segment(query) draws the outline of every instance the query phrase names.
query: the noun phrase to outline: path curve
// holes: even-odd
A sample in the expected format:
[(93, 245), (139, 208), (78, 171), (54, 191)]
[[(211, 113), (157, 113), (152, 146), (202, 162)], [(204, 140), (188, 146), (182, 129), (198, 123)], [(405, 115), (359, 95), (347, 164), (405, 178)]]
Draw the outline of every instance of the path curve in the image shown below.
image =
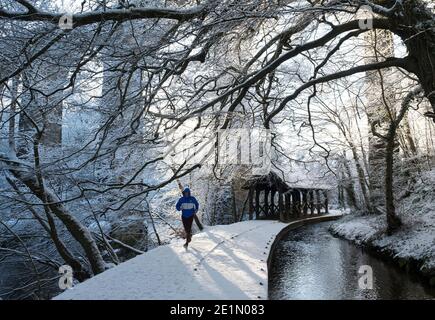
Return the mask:
[(202, 232), (193, 236), (192, 242), (187, 251), (183, 248), (183, 240), (177, 240), (168, 245), (158, 247), (123, 263), (96, 276), (68, 290), (53, 299), (58, 300), (109, 300), (118, 299), (122, 300), (165, 299), (171, 300), (185, 299), (189, 300), (202, 299), (267, 299), (268, 286), (268, 262), (271, 249), (279, 238), (291, 227), (300, 224), (339, 217), (339, 215), (330, 214), (318, 217), (307, 218), (289, 223), (267, 220), (258, 220), (246, 221), (233, 224), (208, 227)]

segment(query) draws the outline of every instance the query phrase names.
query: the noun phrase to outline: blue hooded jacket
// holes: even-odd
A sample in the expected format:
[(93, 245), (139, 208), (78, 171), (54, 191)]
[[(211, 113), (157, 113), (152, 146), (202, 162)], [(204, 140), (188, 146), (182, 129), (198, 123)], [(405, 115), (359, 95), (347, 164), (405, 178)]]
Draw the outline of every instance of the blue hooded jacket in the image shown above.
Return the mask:
[(183, 195), (178, 201), (176, 204), (176, 210), (178, 211), (182, 210), (182, 217), (187, 218), (191, 217), (192, 216), (197, 212), (199, 208), (199, 204), (195, 197), (191, 196), (190, 193), (190, 189), (186, 187), (183, 191)]

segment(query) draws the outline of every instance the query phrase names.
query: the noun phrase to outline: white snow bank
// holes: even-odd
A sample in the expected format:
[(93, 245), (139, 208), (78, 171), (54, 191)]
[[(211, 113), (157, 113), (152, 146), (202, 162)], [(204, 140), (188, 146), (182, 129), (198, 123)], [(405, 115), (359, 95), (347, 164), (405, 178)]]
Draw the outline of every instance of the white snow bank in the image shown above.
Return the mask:
[(399, 215), (403, 223), (403, 227), (392, 236), (387, 236), (385, 232), (386, 228), (386, 218), (384, 215), (368, 216), (352, 216), (350, 215), (331, 226), (332, 231), (340, 236), (353, 241), (358, 244), (370, 244), (378, 248), (383, 251), (387, 250), (393, 253), (394, 257), (398, 258), (418, 260), (422, 262), (421, 269), (426, 270), (435, 269), (435, 188), (435, 169), (423, 173), (421, 182), (417, 184), (410, 196), (398, 206)]
[(376, 216), (368, 217), (370, 216), (352, 217), (347, 216), (344, 220), (339, 222), (332, 225), (331, 229), (339, 235), (360, 245), (366, 243), (375, 239), (377, 235), (383, 232), (386, 227), (383, 217)]
[(338, 235), (359, 244), (370, 244), (382, 251), (388, 251), (392, 252), (395, 258), (412, 259), (422, 261), (421, 269), (429, 270), (435, 268), (435, 221), (428, 225), (426, 223), (434, 219), (430, 216), (424, 215), (420, 219), (416, 219), (413, 224), (407, 225), (399, 231), (390, 237), (385, 234), (386, 225), (384, 216), (366, 217), (368, 216), (357, 217), (351, 220), (336, 223), (331, 226), (332, 231)]
[(253, 220), (227, 225), (223, 225), (206, 228), (203, 232), (193, 236), (192, 242), (187, 251), (183, 248), (183, 240), (179, 239), (168, 245), (158, 247), (123, 263), (68, 290), (55, 298), (60, 300), (71, 299), (94, 300), (125, 299), (129, 300), (148, 299), (267, 299), (268, 286), (267, 260), (271, 246), (276, 236), (287, 224), (276, 221)]

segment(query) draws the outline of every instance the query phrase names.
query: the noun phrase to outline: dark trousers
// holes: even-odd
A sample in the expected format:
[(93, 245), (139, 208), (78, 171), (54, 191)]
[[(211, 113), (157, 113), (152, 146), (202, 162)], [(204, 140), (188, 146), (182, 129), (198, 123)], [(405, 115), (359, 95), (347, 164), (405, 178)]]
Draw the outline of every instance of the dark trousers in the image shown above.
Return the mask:
[(187, 218), (183, 217), (182, 218), (183, 225), (186, 233), (186, 238), (187, 242), (190, 242), (191, 238), (191, 233), (192, 225), (194, 217), (194, 215), (191, 215), (193, 216)]

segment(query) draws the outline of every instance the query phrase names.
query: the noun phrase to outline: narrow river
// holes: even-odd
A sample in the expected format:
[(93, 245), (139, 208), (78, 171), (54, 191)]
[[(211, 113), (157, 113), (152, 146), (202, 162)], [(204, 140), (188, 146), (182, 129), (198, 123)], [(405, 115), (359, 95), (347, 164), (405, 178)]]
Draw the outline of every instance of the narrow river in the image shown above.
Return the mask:
[[(336, 238), (329, 233), (328, 228), (331, 222), (325, 222), (309, 225), (290, 231), (278, 244), (273, 258), (269, 278), (269, 299), (285, 299), (435, 299), (435, 288), (430, 288), (422, 284), (416, 276), (408, 274), (389, 263), (384, 261), (363, 249), (354, 245), (347, 241)], [(358, 280), (363, 276), (357, 272), (362, 265), (367, 265), (371, 267), (373, 272), (373, 289), (360, 289)]]

